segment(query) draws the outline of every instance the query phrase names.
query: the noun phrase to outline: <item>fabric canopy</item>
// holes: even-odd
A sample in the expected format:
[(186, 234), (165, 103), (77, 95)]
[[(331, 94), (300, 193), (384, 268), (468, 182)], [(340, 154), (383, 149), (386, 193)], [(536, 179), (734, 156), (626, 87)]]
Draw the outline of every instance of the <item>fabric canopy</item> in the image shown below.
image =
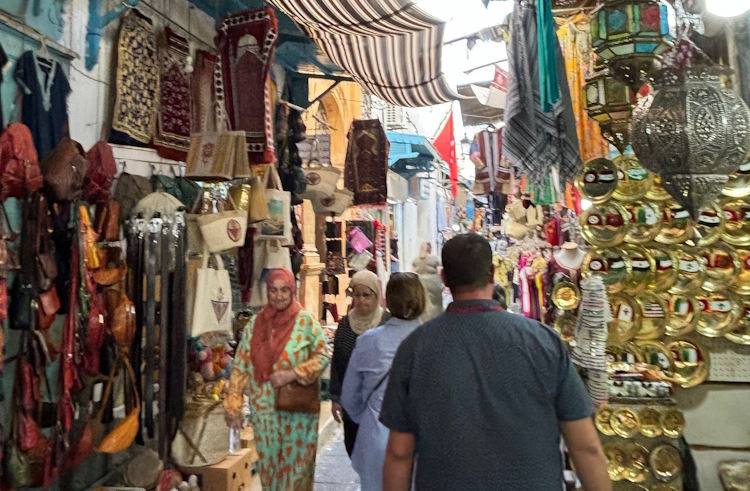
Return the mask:
[(364, 87), (378, 97), (394, 105), (409, 107), (420, 107), (450, 102), (458, 97), (445, 80), (441, 70), (441, 53), (444, 24), (406, 0), (330, 0), (323, 2), (316, 0), (269, 0), (273, 5), (306, 28), (311, 36), (335, 64), (349, 73)]

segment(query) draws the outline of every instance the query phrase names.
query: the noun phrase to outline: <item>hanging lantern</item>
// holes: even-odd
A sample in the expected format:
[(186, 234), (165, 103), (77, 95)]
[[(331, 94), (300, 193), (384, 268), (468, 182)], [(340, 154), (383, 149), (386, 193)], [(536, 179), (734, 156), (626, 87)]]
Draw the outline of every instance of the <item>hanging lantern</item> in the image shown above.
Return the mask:
[(669, 48), (676, 32), (676, 20), (674, 10), (665, 0), (605, 0), (604, 5), (592, 18), (590, 30), (592, 45), (598, 56), (602, 58), (610, 69), (612, 76), (624, 82), (636, 92), (660, 66), (661, 54)]
[(641, 164), (661, 177), (662, 186), (696, 219), (701, 209), (719, 194), (730, 174), (743, 163), (750, 144), (750, 111), (745, 103), (733, 92), (722, 87), (720, 78), (730, 71), (723, 67), (696, 66), (683, 71), (672, 68), (662, 69), (653, 80), (654, 90), (637, 104), (633, 111), (632, 134), (632, 147)]
[(636, 102), (636, 94), (627, 85), (611, 76), (608, 68), (604, 67), (587, 79), (584, 90), (586, 109), (589, 116), (599, 123), (603, 138), (616, 147), (622, 154), (630, 143), (631, 112)]

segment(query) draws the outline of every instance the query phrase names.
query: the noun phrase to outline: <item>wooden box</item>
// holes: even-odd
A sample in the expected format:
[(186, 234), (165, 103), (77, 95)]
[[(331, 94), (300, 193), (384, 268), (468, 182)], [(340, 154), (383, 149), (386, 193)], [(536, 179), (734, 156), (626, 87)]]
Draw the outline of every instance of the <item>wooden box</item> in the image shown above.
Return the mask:
[(241, 430), (240, 436), (241, 442), (241, 447), (244, 449), (248, 448), (255, 449), (254, 437), (254, 433), (253, 428), (250, 426)]
[(253, 449), (242, 449), (237, 453), (232, 455), (228, 455), (222, 462), (205, 468), (201, 472), (202, 478), (201, 491), (232, 491), (249, 490), (251, 485), (253, 464), (257, 459), (257, 455)]

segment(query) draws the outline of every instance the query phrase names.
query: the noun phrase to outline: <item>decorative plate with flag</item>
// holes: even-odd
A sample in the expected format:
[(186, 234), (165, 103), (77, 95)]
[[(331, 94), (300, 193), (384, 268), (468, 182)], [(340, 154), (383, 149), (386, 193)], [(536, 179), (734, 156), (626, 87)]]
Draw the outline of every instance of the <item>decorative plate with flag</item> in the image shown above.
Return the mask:
[(686, 388), (692, 388), (704, 382), (707, 378), (709, 373), (710, 365), (708, 354), (698, 343), (690, 340), (681, 339), (670, 342), (666, 347), (671, 351), (674, 362), (674, 375), (681, 387)]
[(659, 175), (654, 175), (652, 184), (646, 194), (646, 199), (657, 201), (668, 201), (673, 199), (671, 195), (662, 187), (661, 183), (661, 179)]
[(645, 354), (638, 344), (632, 341), (619, 345), (608, 345), (606, 351), (607, 363), (628, 363), (626, 364), (642, 363), (646, 361)]
[(623, 290), (630, 273), (630, 264), (629, 259), (626, 253), (620, 249), (616, 248), (609, 249), (599, 248), (593, 248), (588, 251), (583, 260), (581, 270), (583, 278), (586, 278), (592, 275), (597, 275), (601, 276), (609, 294), (615, 293)]
[(706, 273), (707, 277), (703, 285), (703, 289), (710, 291), (717, 291), (725, 288), (734, 283), (740, 272), (742, 267), (739, 257), (734, 248), (729, 245), (722, 242), (718, 242), (712, 245), (702, 248), (702, 254), (706, 262)]
[(750, 299), (744, 298), (743, 300), (741, 317), (735, 328), (724, 335), (730, 341), (737, 344), (750, 345)]
[(620, 204), (612, 201), (592, 206), (580, 216), (581, 231), (585, 240), (591, 244), (600, 247), (612, 247), (623, 243), (624, 239), (630, 228), (630, 223), (627, 212)]
[(680, 246), (673, 249), (677, 259), (678, 274), (676, 280), (669, 293), (688, 294), (700, 289), (706, 276), (705, 260), (697, 250), (684, 246)]
[(636, 342), (644, 355), (644, 363), (655, 366), (666, 374), (671, 376), (674, 372), (675, 367), (672, 353), (662, 342), (654, 340), (644, 340)]
[(636, 302), (640, 308), (641, 318), (641, 325), (640, 329), (636, 334), (636, 340), (652, 340), (661, 338), (666, 331), (666, 327), (669, 320), (669, 312), (662, 298), (653, 292), (641, 292), (636, 297)]
[(750, 295), (750, 248), (737, 248), (736, 252), (740, 262), (740, 271), (736, 278), (734, 286), (737, 293), (744, 296)]
[(699, 211), (699, 215), (695, 223), (695, 231), (698, 238), (696, 246), (701, 247), (710, 245), (718, 241), (724, 231), (726, 221), (722, 210), (717, 203), (713, 203), (708, 206), (703, 208)]
[(663, 293), (668, 291), (674, 284), (677, 278), (679, 271), (679, 260), (673, 249), (657, 244), (649, 244), (645, 248), (654, 260), (655, 264), (655, 271), (652, 281), (648, 284), (648, 289), (657, 293)]
[(618, 184), (618, 171), (616, 165), (608, 159), (604, 158), (596, 158), (585, 163), (583, 167), (577, 176), (575, 183), (577, 188), (585, 198), (587, 198), (594, 203), (603, 203), (611, 198)]
[(621, 202), (630, 202), (639, 200), (645, 196), (652, 186), (653, 182), (653, 175), (648, 170), (644, 168), (633, 154), (626, 154), (614, 158), (613, 161), (617, 168), (618, 184), (613, 194), (613, 198)]
[(675, 201), (671, 200), (664, 204), (662, 208), (663, 216), (661, 229), (655, 239), (658, 242), (664, 244), (676, 244), (683, 243), (691, 237), (693, 229), (693, 222), (691, 219), (689, 211), (684, 208)]
[(631, 268), (631, 272), (625, 286), (626, 291), (631, 294), (636, 294), (647, 289), (648, 285), (653, 281), (656, 268), (656, 264), (654, 259), (645, 248), (637, 245), (626, 245), (622, 247), (629, 260)]
[(724, 241), (735, 246), (750, 246), (750, 197), (742, 198), (732, 198), (726, 197), (720, 200), (720, 206), (723, 211), (725, 219), (725, 229), (721, 236)]
[(663, 215), (661, 207), (659, 203), (654, 201), (638, 200), (623, 205), (628, 213), (630, 224), (629, 230), (625, 237), (625, 241), (630, 244), (644, 244), (653, 240), (660, 232)]
[(558, 308), (565, 311), (570, 310), (574, 310), (579, 306), (581, 294), (579, 289), (575, 284), (570, 281), (560, 281), (554, 286), (551, 297), (553, 304)]
[(616, 293), (608, 296), (612, 319), (608, 324), (608, 333), (607, 344), (620, 345), (632, 340), (640, 329), (641, 316), (640, 307), (631, 295), (622, 293)]
[(698, 320), (697, 331), (701, 334), (708, 337), (720, 337), (733, 330), (741, 318), (742, 312), (741, 303), (737, 296), (727, 290), (712, 292), (702, 290), (696, 297), (702, 311), (700, 319)]
[(739, 167), (738, 171), (730, 175), (727, 182), (722, 190), (723, 195), (734, 198), (741, 198), (750, 195), (750, 162), (746, 162)]
[(675, 337), (684, 335), (694, 331), (696, 327), (702, 311), (700, 305), (694, 296), (682, 294), (663, 294), (669, 311), (669, 320), (666, 327), (666, 335)]

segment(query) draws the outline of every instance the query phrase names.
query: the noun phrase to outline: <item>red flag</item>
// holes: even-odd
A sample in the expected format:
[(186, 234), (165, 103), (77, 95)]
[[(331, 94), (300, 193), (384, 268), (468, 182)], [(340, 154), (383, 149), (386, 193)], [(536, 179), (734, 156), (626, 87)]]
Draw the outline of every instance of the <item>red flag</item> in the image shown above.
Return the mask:
[(458, 174), (458, 169), (456, 153), (456, 145), (454, 131), (454, 124), (452, 108), (450, 114), (441, 130), (433, 141), (434, 146), (442, 158), (449, 166), (453, 197), (455, 198), (457, 194)]

